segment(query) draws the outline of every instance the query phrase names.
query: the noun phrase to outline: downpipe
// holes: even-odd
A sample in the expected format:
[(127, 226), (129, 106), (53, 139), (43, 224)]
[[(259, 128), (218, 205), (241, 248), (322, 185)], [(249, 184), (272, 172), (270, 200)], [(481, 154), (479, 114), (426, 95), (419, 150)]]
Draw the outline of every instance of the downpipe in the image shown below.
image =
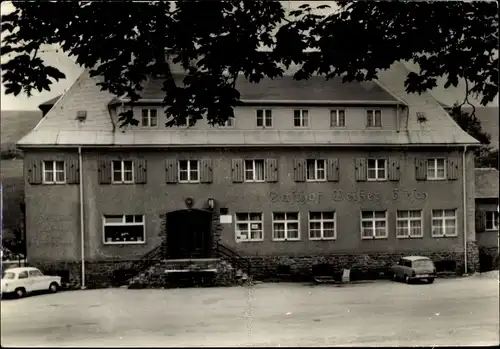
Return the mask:
[(83, 162), (82, 151), (81, 147), (82, 146), (78, 147), (79, 165), (79, 179), (80, 183), (79, 187), (80, 215), (80, 228), (81, 250), (81, 289), (86, 289), (85, 280), (85, 249), (84, 240), (85, 242), (84, 235), (84, 203), (83, 192), (84, 194), (83, 187)]
[(463, 186), (463, 229), (464, 251), (464, 275), (468, 274), (468, 268), (467, 245), (467, 204), (466, 199), (467, 201), (466, 188), (466, 157), (467, 145), (465, 145), (464, 148), (462, 160), (462, 168), (463, 174), (462, 178)]

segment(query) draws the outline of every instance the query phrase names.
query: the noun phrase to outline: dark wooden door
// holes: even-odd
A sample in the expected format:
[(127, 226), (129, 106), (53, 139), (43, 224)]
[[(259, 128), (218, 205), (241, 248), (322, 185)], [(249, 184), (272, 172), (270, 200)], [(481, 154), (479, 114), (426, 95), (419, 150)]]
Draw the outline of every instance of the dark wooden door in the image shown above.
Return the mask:
[(181, 210), (168, 213), (166, 218), (167, 250), (167, 258), (173, 259), (190, 258), (207, 258), (211, 257), (212, 249), (212, 235), (211, 228), (212, 214), (210, 211), (198, 210)]

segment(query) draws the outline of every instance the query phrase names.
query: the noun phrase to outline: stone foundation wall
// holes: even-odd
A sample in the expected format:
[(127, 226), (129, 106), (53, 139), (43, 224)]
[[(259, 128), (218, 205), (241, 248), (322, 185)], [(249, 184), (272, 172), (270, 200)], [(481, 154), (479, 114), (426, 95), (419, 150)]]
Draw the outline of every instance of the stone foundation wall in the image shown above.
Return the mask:
[(476, 241), (471, 241), (467, 242), (467, 253), (468, 272), (470, 273), (477, 272), (480, 270), (479, 249), (478, 245)]
[[(275, 277), (280, 266), (288, 266), (291, 274), (296, 276), (299, 279), (310, 279), (313, 274), (313, 267), (317, 265), (328, 264), (335, 272), (340, 272), (345, 268), (354, 269), (358, 273), (366, 275), (372, 273), (377, 274), (384, 273), (389, 267), (398, 262), (399, 258), (405, 255), (410, 255), (407, 253), (375, 253), (354, 255), (352, 254), (343, 254), (316, 256), (258, 256), (246, 257), (251, 264), (251, 274), (254, 279), (265, 279)], [(457, 274), (463, 267), (463, 253), (454, 251), (446, 252), (429, 252), (421, 251), (410, 254), (430, 257), (434, 262), (443, 261), (455, 261), (457, 266)]]
[(499, 247), (486, 247), (480, 246), (478, 255), (479, 257), (480, 266), (479, 270), (482, 272), (499, 269)]

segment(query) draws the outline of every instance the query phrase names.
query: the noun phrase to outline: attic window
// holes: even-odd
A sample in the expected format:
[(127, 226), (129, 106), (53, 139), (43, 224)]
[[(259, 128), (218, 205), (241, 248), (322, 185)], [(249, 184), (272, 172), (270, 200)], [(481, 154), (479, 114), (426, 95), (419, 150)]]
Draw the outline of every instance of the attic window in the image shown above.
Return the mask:
[(86, 120), (87, 115), (87, 111), (77, 111), (76, 119), (81, 122)]

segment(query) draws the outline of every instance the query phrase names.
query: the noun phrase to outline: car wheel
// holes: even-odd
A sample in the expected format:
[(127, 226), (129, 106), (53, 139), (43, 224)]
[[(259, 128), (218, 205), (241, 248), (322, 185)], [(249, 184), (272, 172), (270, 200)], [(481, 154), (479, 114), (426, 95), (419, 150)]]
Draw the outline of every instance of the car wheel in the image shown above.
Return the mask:
[(431, 284), (434, 282), (434, 278), (431, 278), (427, 279), (428, 283)]
[(405, 280), (406, 284), (410, 284), (411, 282), (411, 280), (409, 276), (407, 275), (405, 275)]
[(24, 288), (17, 288), (15, 291), (15, 296), (16, 294), (17, 298), (21, 298), (24, 297), (24, 296), (26, 292)]
[(49, 287), (49, 291), (52, 293), (56, 293), (58, 291), (58, 287), (57, 283), (53, 282), (55, 283), (51, 283)]

